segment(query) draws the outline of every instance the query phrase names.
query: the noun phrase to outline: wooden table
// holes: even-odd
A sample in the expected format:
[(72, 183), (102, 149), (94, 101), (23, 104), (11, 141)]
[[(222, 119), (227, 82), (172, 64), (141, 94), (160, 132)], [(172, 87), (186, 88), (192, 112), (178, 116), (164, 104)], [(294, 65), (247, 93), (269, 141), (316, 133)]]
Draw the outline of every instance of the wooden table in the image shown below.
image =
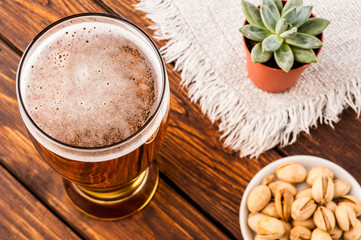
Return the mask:
[[(137, 0), (37, 0), (0, 0), (0, 195), (0, 239), (193, 239), (241, 239), (238, 215), (241, 198), (248, 182), (262, 167), (275, 160), (285, 156), (300, 154), (311, 154), (329, 159), (346, 169), (360, 182), (361, 178), (361, 121), (351, 109), (345, 110), (339, 123), (335, 124), (335, 130), (324, 124), (311, 131), (311, 135), (301, 134), (296, 143), (283, 149), (275, 148), (261, 155), (259, 159), (239, 158), (239, 154), (223, 147), (217, 127), (217, 123), (213, 124), (201, 112), (199, 105), (190, 101), (186, 90), (180, 87), (180, 73), (173, 71), (173, 64), (167, 65), (171, 91), (171, 110), (169, 126), (165, 141), (158, 156), (161, 173), (161, 180), (157, 193), (149, 205), (139, 213), (121, 221), (109, 222), (95, 220), (80, 213), (68, 200), (64, 191), (60, 175), (56, 173), (42, 160), (29, 139), (19, 113), (15, 90), (15, 79), (18, 63), (23, 51), (36, 34), (52, 22), (69, 15), (86, 12), (105, 12), (123, 15), (152, 35), (152, 31), (146, 28), (152, 24), (143, 13), (135, 10), (133, 6)], [(165, 42), (155, 41), (160, 48)]]

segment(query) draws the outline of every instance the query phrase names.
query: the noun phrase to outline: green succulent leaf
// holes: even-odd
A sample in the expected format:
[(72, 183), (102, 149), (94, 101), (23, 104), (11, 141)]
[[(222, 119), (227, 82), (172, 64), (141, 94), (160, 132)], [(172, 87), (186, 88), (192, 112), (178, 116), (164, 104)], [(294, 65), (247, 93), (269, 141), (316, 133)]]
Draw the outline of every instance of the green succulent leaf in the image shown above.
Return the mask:
[(290, 9), (282, 15), (282, 18), (286, 19), (287, 23), (291, 25), (292, 24), (293, 24), (296, 19), (296, 9), (298, 8), (294, 7)]
[(283, 41), (283, 39), (278, 36), (274, 34), (269, 36), (262, 41), (262, 50), (268, 52), (273, 52), (280, 48), (281, 45)]
[(290, 45), (306, 49), (315, 49), (319, 48), (323, 46), (322, 42), (316, 37), (314, 36), (302, 33), (296, 33), (292, 38), (286, 39), (285, 40), (286, 43)]
[(276, 26), (275, 31), (276, 29), (276, 34), (280, 34), (282, 33), (288, 29), (288, 24), (286, 20), (287, 19), (281, 18), (280, 18), (277, 23)]
[(255, 25), (251, 25), (247, 24), (240, 28), (239, 31), (247, 38), (256, 41), (261, 41), (263, 40), (271, 34), (268, 30), (261, 27)]
[(292, 67), (294, 62), (294, 58), (293, 53), (289, 45), (284, 43), (283, 42), (281, 46), (277, 51), (276, 50), (274, 54), (276, 62), (281, 69), (286, 72), (290, 72), (289, 71)]
[(315, 36), (323, 32), (325, 29), (330, 23), (330, 21), (322, 18), (310, 18), (298, 28), (298, 32), (299, 32)]
[(292, 38), (297, 32), (297, 27), (293, 27), (293, 28), (280, 34), (280, 37), (288, 39), (286, 38)]
[(242, 8), (244, 13), (247, 20), (250, 24), (259, 26), (265, 28), (266, 28), (264, 25), (260, 15), (260, 9), (255, 6), (252, 4), (246, 1), (242, 0), (241, 3)]
[(260, 10), (262, 20), (267, 29), (273, 33), (275, 33), (275, 28), (278, 19), (274, 16), (272, 12), (268, 6), (261, 5)]
[(274, 0), (275, 3), (280, 13), (282, 12), (283, 6), (282, 0)]
[(313, 7), (314, 6), (301, 6), (303, 7), (298, 7), (296, 10), (296, 19), (294, 23), (293, 24), (294, 27), (298, 27), (302, 25), (302, 24), (308, 20), (311, 15), (311, 14)]
[(284, 6), (281, 14), (282, 15), (290, 9), (295, 7), (299, 7), (303, 5), (303, 0), (288, 0)]
[(317, 58), (316, 55), (312, 49), (304, 49), (292, 46), (291, 45), (292, 53), (293, 51), (295, 61), (302, 63), (315, 63), (317, 62)]
[(273, 0), (262, 0), (262, 4), (265, 6), (269, 7), (270, 10), (277, 20), (280, 18), (280, 13), (276, 4)]
[(273, 52), (264, 52), (262, 49), (262, 42), (259, 42), (261, 43), (257, 43), (252, 49), (251, 54), (252, 61), (256, 63), (262, 63), (266, 62), (271, 59), (272, 55), (273, 57)]

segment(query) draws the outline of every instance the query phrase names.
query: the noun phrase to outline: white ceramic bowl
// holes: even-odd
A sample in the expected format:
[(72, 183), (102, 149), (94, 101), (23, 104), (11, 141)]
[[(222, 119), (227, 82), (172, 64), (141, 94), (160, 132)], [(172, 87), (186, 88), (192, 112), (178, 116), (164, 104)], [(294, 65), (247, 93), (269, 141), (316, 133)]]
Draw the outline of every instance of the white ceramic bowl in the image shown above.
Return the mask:
[[(308, 171), (312, 168), (318, 166), (323, 166), (327, 167), (332, 170), (335, 174), (335, 178), (345, 180), (351, 184), (351, 190), (349, 194), (355, 197), (361, 201), (361, 188), (359, 183), (345, 170), (336, 164), (328, 160), (321, 158), (313, 156), (297, 155), (283, 158), (275, 161), (269, 164), (258, 172), (252, 179), (249, 183), (243, 195), (240, 207), (240, 212), (239, 216), (241, 231), (244, 240), (253, 240), (255, 235), (248, 226), (247, 222), (249, 211), (248, 211), (246, 202), (249, 194), (252, 189), (256, 186), (260, 184), (263, 178), (271, 174), (275, 174), (277, 167), (285, 163), (290, 162), (297, 162), (303, 165)], [(296, 186), (298, 190), (302, 189), (308, 184), (303, 183)]]

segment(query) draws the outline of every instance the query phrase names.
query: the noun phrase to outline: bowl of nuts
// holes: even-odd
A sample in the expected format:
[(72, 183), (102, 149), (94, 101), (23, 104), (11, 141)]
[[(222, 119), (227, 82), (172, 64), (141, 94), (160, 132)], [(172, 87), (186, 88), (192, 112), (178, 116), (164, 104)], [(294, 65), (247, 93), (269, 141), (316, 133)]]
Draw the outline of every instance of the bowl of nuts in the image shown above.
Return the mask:
[(278, 239), (283, 240), (292, 239), (304, 240), (309, 239), (313, 240), (334, 239), (357, 240), (361, 239), (361, 186), (348, 172), (336, 164), (328, 160), (313, 156), (298, 155), (283, 158), (271, 163), (259, 171), (249, 183), (243, 195), (240, 208), (240, 224), (242, 235), (245, 240), (255, 240)]

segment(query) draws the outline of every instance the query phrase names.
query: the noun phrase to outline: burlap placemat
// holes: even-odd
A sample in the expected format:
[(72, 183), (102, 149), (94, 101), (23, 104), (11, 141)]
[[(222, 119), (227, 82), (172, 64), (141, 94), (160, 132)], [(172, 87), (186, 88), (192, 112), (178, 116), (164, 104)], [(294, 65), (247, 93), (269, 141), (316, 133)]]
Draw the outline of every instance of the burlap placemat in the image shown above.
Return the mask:
[[(338, 116), (345, 107), (351, 107), (360, 115), (361, 103), (361, 9), (357, 0), (334, 0), (330, 1), (320, 0), (304, 0), (304, 5), (314, 5), (313, 14), (332, 21), (324, 33), (324, 46), (318, 58), (318, 63), (312, 64), (303, 74), (296, 85), (286, 92), (279, 94), (272, 94), (264, 92), (255, 87), (247, 76), (245, 52), (242, 41), (242, 36), (238, 30), (242, 26), (244, 19), (240, 0), (141, 0), (136, 7), (147, 13), (147, 17), (155, 23), (155, 37), (169, 41), (161, 50), (166, 61), (175, 61), (175, 68), (181, 72), (182, 84), (188, 88), (191, 99), (199, 102), (203, 112), (213, 121), (220, 120), (220, 129), (226, 145), (237, 151), (243, 156), (249, 155), (256, 156), (277, 145), (283, 146), (296, 142), (297, 134), (303, 131), (308, 132), (311, 127), (321, 123), (331, 124), (339, 120)], [(262, 1), (248, 0), (258, 6)]]

